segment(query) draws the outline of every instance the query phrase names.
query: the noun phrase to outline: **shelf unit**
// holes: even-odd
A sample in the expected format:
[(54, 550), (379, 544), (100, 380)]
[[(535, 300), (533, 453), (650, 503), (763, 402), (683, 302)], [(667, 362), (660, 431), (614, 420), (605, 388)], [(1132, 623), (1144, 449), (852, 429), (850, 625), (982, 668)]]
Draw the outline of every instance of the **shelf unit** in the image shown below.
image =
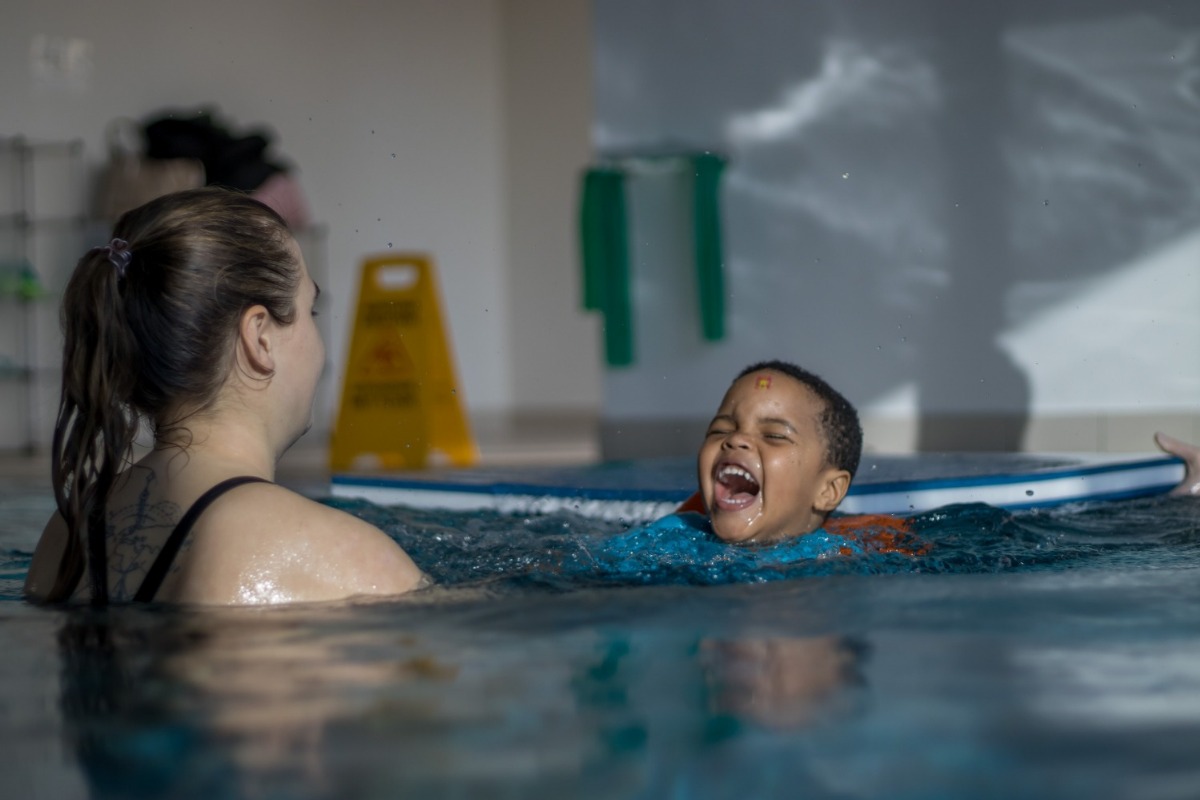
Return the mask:
[[(59, 324), (59, 302), (75, 264), (88, 247), (104, 243), (112, 225), (91, 218), (86, 165), (81, 141), (35, 142), (22, 137), (0, 137), (0, 452), (33, 454), (50, 449), (59, 398), (62, 340)], [(314, 279), (323, 287), (330, 285), (326, 226), (315, 224), (295, 235)], [(325, 370), (317, 389), (313, 438), (329, 438), (335, 401), (329, 368)], [(330, 340), (330, 315), (317, 318), (327, 345)]]
[(48, 446), (58, 399), (61, 338), (58, 327), (58, 297), (80, 252), (87, 227), (82, 141), (35, 141), (19, 137), (0, 137), (0, 410), (0, 451), (35, 452)]

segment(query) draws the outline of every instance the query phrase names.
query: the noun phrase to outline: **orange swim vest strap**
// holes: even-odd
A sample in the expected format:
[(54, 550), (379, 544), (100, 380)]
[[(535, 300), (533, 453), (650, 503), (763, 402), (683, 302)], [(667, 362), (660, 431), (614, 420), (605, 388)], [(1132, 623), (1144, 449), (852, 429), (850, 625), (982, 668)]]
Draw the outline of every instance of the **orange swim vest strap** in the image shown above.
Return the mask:
[(701, 494), (698, 490), (678, 506), (675, 513), (680, 513), (693, 512), (701, 514), (707, 514)]
[(824, 526), (825, 530), (831, 534), (857, 539), (867, 553), (896, 553), (913, 556), (926, 554), (929, 550), (929, 543), (921, 541), (916, 537), (906, 519), (884, 514), (864, 514), (862, 515), (850, 515), (829, 519)]
[(911, 529), (905, 519), (885, 514), (851, 514), (828, 519), (823, 527), (831, 534), (846, 536), (868, 529), (875, 531), (897, 534), (911, 534)]

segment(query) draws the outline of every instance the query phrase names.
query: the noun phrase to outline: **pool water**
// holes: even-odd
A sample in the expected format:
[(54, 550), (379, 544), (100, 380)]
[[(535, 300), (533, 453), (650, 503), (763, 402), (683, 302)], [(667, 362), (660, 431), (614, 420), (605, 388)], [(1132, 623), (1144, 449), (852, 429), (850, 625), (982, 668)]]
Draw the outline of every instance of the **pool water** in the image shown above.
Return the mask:
[(534, 517), (418, 511), (328, 500), (387, 529), (440, 584), (398, 600), (353, 605), (257, 609), (114, 608), (103, 612), (37, 609), (19, 601), (19, 586), (38, 530), (52, 506), (48, 495), (0, 489), (0, 703), (5, 721), (0, 757), (6, 790), (20, 797), (324, 797), (673, 798), (780, 797), (876, 798), (1001, 797), (1195, 798), (1200, 786), (1200, 502), (1165, 498), (1011, 513), (979, 506), (947, 508), (912, 520), (926, 553), (782, 560), (772, 548), (731, 549), (698, 540), (664, 553), (653, 532), (564, 514)]

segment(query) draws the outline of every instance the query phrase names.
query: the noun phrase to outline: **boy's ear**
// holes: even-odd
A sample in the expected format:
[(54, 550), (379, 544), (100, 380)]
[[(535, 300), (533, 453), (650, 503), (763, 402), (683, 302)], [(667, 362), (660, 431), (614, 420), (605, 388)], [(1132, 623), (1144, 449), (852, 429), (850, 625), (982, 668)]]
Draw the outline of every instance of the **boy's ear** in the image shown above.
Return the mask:
[(822, 474), (820, 486), (814, 500), (814, 509), (827, 514), (835, 510), (847, 494), (851, 481), (851, 474), (845, 470), (830, 468)]
[(268, 375), (273, 374), (275, 368), (274, 337), (275, 328), (273, 320), (265, 307), (261, 305), (255, 305), (245, 310), (240, 319), (238, 328), (237, 355), (253, 372)]

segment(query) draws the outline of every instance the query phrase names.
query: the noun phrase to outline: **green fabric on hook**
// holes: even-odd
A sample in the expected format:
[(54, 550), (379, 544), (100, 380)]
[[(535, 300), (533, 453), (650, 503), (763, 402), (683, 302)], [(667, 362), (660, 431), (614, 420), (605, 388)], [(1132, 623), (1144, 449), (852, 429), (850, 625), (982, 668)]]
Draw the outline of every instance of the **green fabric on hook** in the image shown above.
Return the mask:
[(609, 366), (624, 366), (633, 363), (633, 330), (625, 201), (625, 177), (622, 171), (609, 168), (595, 168), (585, 172), (580, 215), (581, 252), (583, 271), (583, 305), (585, 309), (600, 311), (604, 317), (605, 356)]
[(720, 178), (725, 166), (724, 159), (706, 152), (693, 157), (694, 175), (693, 204), (694, 230), (694, 255), (702, 333), (707, 341), (720, 341), (725, 334), (723, 255), (719, 195)]
[(582, 288), (583, 294), (583, 309), (601, 311), (603, 306), (603, 276), (607, 255), (607, 241), (604, 230), (604, 177), (599, 170), (589, 170), (584, 173), (579, 224), (583, 278)]

